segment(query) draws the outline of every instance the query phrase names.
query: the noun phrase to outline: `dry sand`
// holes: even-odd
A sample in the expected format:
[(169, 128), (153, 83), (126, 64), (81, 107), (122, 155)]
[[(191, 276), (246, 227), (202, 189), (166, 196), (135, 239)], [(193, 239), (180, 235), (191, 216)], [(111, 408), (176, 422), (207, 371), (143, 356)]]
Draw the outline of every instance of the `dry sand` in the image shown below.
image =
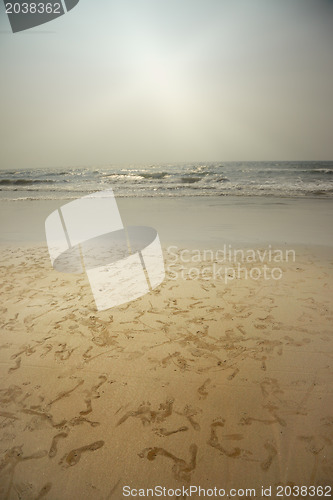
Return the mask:
[(1, 335), (0, 348), (1, 370), (0, 401), (0, 499), (121, 499), (123, 486), (147, 488), (159, 485), (171, 488), (193, 485), (209, 488), (256, 488), (256, 498), (261, 498), (260, 486), (293, 485), (332, 485), (333, 469), (332, 346), (332, 304), (333, 264), (324, 258), (318, 260), (307, 250), (298, 251), (296, 263), (283, 264), (283, 278), (278, 281), (235, 280), (227, 284), (218, 280), (166, 280), (157, 290), (131, 303), (97, 313), (86, 277), (61, 274), (52, 269), (45, 246), (29, 248), (9, 247), (1, 249)]

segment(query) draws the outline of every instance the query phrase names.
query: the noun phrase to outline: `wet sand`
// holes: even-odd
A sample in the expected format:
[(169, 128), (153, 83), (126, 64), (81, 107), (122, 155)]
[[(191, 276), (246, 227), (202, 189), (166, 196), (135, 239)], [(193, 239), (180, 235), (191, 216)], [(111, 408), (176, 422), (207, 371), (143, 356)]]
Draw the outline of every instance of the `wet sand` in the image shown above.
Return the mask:
[[(270, 243), (278, 245), (285, 244), (300, 245), (333, 246), (333, 233), (331, 229), (331, 222), (333, 218), (333, 199), (309, 198), (289, 198), (229, 196), (142, 198), (118, 198), (115, 190), (115, 194), (123, 225), (144, 225), (154, 227), (159, 233), (161, 242), (166, 246), (175, 244), (192, 248), (218, 248), (229, 243), (235, 246), (257, 245)], [(45, 242), (44, 221), (50, 213), (71, 200), (5, 201), (0, 199), (0, 244), (27, 242)], [(73, 199), (79, 196), (74, 194)]]
[[(0, 289), (1, 329), (0, 353), (1, 365), (0, 401), (0, 498), (96, 499), (123, 498), (122, 487), (149, 488), (159, 485), (171, 488), (194, 485), (204, 488), (256, 488), (256, 498), (260, 498), (260, 486), (297, 485), (333, 486), (333, 442), (332, 305), (333, 261), (312, 249), (297, 248), (296, 262), (281, 262), (283, 277), (279, 280), (234, 279), (226, 283), (219, 279), (172, 279), (169, 271), (163, 284), (151, 293), (132, 302), (97, 313), (86, 275), (66, 275), (52, 270), (45, 245), (21, 247), (11, 245), (1, 247)], [(247, 262), (248, 271), (256, 264)], [(166, 251), (166, 264), (171, 259)]]

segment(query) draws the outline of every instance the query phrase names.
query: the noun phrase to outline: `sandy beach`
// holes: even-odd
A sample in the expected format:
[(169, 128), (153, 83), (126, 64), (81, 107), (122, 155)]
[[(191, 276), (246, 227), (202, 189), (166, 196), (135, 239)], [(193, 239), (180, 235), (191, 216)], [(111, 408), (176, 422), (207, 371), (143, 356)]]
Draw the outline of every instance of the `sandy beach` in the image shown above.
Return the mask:
[(0, 500), (69, 500), (180, 499), (333, 500), (333, 65), (333, 0), (200, 0), (137, 1), (5, 0), (0, 17), (1, 94), (0, 175)]
[[(1, 246), (1, 329), (0, 498), (94, 499), (125, 498), (130, 489), (143, 490), (159, 486), (176, 490), (174, 498), (187, 498), (179, 488), (197, 487), (224, 490), (226, 496), (234, 487), (238, 498), (245, 497), (244, 490), (252, 488), (251, 498), (262, 498), (261, 488), (272, 488), (271, 498), (278, 498), (277, 487), (332, 487), (333, 468), (332, 373), (332, 305), (333, 265), (329, 250), (320, 254), (313, 248), (297, 247), (295, 262), (279, 263), (283, 275), (281, 279), (234, 279), (229, 281), (186, 275), (193, 263), (183, 264), (182, 276), (168, 249), (164, 251), (167, 275), (163, 284), (151, 293), (127, 304), (97, 313), (86, 276), (58, 273), (52, 269), (45, 244), (21, 246), (11, 244)], [(249, 272), (257, 263), (248, 262), (243, 264)], [(199, 271), (206, 263), (194, 264)]]

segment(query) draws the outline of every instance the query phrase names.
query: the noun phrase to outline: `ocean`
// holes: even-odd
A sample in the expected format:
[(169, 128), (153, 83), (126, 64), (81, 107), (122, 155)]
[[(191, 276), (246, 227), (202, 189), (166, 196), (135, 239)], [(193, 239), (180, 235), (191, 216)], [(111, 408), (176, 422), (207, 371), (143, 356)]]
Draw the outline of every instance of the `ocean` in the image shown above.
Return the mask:
[(333, 161), (291, 162), (271, 162), (223, 162), (164, 164), (133, 166), (116, 166), (40, 169), (0, 170), (0, 200), (69, 200), (112, 187), (117, 198), (164, 197), (212, 197), (220, 196), (314, 198), (333, 198)]

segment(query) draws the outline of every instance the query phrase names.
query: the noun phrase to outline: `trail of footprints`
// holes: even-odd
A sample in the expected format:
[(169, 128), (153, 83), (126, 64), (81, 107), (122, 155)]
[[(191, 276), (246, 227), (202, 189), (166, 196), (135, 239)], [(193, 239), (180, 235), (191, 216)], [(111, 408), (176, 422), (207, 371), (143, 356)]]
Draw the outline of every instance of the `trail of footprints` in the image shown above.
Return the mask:
[[(277, 453), (276, 443), (269, 441), (265, 441), (262, 446), (262, 453), (260, 457), (254, 456), (252, 451), (243, 446), (237, 444), (233, 446), (231, 442), (239, 443), (246, 442), (246, 433), (242, 432), (228, 433), (228, 422), (222, 417), (211, 422), (209, 428), (201, 429), (200, 420), (201, 409), (186, 405), (182, 408), (175, 409), (175, 398), (168, 398), (155, 409), (150, 402), (142, 402), (136, 409), (127, 411), (114, 423), (116, 427), (124, 425), (130, 419), (138, 419), (144, 427), (150, 427), (152, 431), (158, 438), (167, 439), (176, 434), (202, 431), (207, 435), (206, 444), (225, 458), (234, 460), (243, 460), (257, 463), (264, 472), (268, 471), (276, 459)], [(106, 375), (100, 375), (96, 383), (89, 389), (82, 391), (84, 406), (77, 416), (69, 420), (56, 421), (51, 413), (52, 406), (61, 400), (69, 397), (83, 386), (84, 381), (80, 379), (74, 380), (73, 386), (67, 390), (60, 393), (43, 406), (31, 407), (26, 406), (26, 396), (21, 387), (11, 386), (6, 390), (0, 391), (0, 402), (7, 404), (14, 402), (21, 408), (21, 413), (37, 417), (49, 426), (57, 431), (52, 438), (49, 449), (25, 457), (22, 452), (22, 447), (14, 447), (6, 453), (0, 465), (0, 474), (6, 471), (7, 485), (7, 492), (12, 489), (16, 465), (22, 461), (33, 459), (40, 459), (46, 456), (53, 460), (58, 454), (58, 446), (64, 440), (63, 449), (70, 432), (71, 427), (83, 423), (87, 423), (94, 426), (100, 424), (86, 418), (93, 410), (93, 401), (100, 396), (100, 389), (106, 382), (113, 383)], [(163, 460), (171, 461), (171, 472), (178, 481), (189, 482), (196, 467), (196, 461), (199, 450), (196, 443), (192, 443), (189, 448), (188, 457), (179, 456), (164, 446), (155, 446), (146, 448), (139, 453), (139, 457), (148, 461)], [(237, 425), (244, 429), (256, 422), (266, 425), (276, 425), (285, 426), (285, 420), (277, 413), (279, 407), (283, 407), (282, 392), (276, 379), (265, 377), (260, 384), (263, 398), (263, 407), (271, 414), (271, 418), (264, 419), (249, 416), (240, 418)], [(64, 454), (58, 462), (60, 466), (67, 468), (75, 466), (79, 463), (82, 455), (100, 450), (106, 443), (102, 440), (98, 440), (68, 451)], [(197, 389), (198, 401), (206, 399), (212, 386), (211, 379), (207, 377)], [(183, 419), (183, 424), (172, 427), (164, 425), (171, 420), (173, 413)], [(2, 411), (0, 415), (5, 419), (14, 420), (19, 418), (9, 411)], [(52, 485), (48, 483), (40, 493), (39, 498), (47, 494)], [(325, 422), (326, 427), (333, 422)], [(299, 401), (298, 408), (303, 403)]]
[[(63, 399), (68, 398), (84, 384), (83, 379), (77, 380), (70, 389), (61, 392), (48, 402), (43, 402), (39, 405), (27, 405), (27, 401), (31, 395), (30, 391), (24, 395), (23, 387), (13, 385), (0, 391), (0, 404), (4, 407), (15, 405), (15, 413), (5, 410), (0, 412), (1, 421), (0, 428), (11, 427), (13, 422), (22, 420), (24, 414), (31, 417), (24, 430), (34, 431), (43, 428), (57, 431), (51, 439), (49, 449), (36, 452), (26, 456), (23, 451), (23, 445), (10, 448), (5, 452), (0, 463), (0, 498), (8, 498), (14, 488), (17, 493), (26, 488), (19, 483), (14, 481), (16, 468), (19, 463), (45, 458), (54, 459), (58, 454), (58, 446), (63, 440), (62, 448), (66, 448), (66, 440), (69, 436), (72, 427), (84, 423), (95, 426), (100, 424), (87, 419), (86, 415), (93, 412), (93, 400), (100, 397), (100, 388), (107, 382), (113, 383), (107, 376), (102, 374), (98, 378), (97, 382), (84, 391), (84, 400), (85, 406), (75, 418), (56, 420), (51, 412), (53, 406)], [(105, 442), (101, 439), (67, 451), (57, 463), (64, 468), (72, 467), (79, 464), (82, 454), (96, 452), (104, 446)], [(52, 483), (48, 481), (37, 494), (33, 498), (44, 498), (52, 488)]]
[[(201, 427), (194, 417), (199, 414), (201, 410), (195, 409), (187, 404), (182, 411), (174, 411), (174, 399), (167, 399), (165, 402), (160, 404), (158, 409), (154, 410), (149, 402), (144, 402), (135, 410), (128, 411), (117, 421), (116, 427), (125, 424), (129, 419), (134, 418), (140, 420), (143, 426), (149, 426), (156, 423), (164, 422), (171, 417), (174, 413), (188, 420), (191, 425), (183, 425), (176, 428), (152, 427), (152, 431), (159, 437), (164, 438), (171, 436), (180, 432), (187, 432), (192, 428), (197, 432), (201, 430)], [(249, 450), (238, 446), (233, 447), (229, 445), (230, 441), (241, 441), (247, 438), (243, 433), (237, 433), (231, 434), (225, 433), (221, 433), (227, 426), (226, 420), (222, 418), (218, 418), (211, 423), (207, 439), (207, 445), (218, 451), (223, 456), (229, 459), (238, 459), (258, 463), (264, 472), (269, 470), (277, 454), (276, 445), (272, 442), (266, 441), (263, 445), (262, 458), (253, 457), (253, 453)], [(196, 467), (196, 459), (198, 451), (198, 447), (195, 443), (191, 443), (189, 450), (190, 458), (189, 460), (177, 456), (163, 447), (156, 446), (144, 449), (138, 454), (140, 458), (145, 458), (150, 461), (154, 461), (159, 456), (166, 458), (172, 462), (171, 470), (176, 479), (186, 482), (190, 482), (192, 473)], [(255, 421), (268, 424), (279, 423), (278, 420), (268, 420), (266, 421), (249, 417), (247, 420), (240, 419), (238, 423), (239, 426), (249, 425)]]
[[(137, 331), (158, 331), (163, 333), (163, 342), (159, 344), (152, 343), (136, 353), (127, 353), (117, 338), (117, 331), (109, 326), (114, 324), (113, 315), (102, 321), (89, 311), (85, 314), (72, 304), (60, 311), (61, 319), (50, 325), (49, 331), (55, 333), (20, 347), (12, 357), (13, 365), (9, 367), (8, 374), (13, 381), (17, 371), (21, 369), (26, 357), (54, 358), (58, 364), (72, 363), (74, 357), (79, 357), (85, 365), (112, 349), (117, 353), (123, 353), (125, 360), (135, 355), (142, 356), (149, 352), (150, 369), (172, 369), (182, 372), (194, 371), (202, 375), (202, 382), (196, 393), (199, 403), (208, 400), (210, 392), (214, 387), (212, 380), (214, 371), (226, 371), (225, 379), (231, 382), (239, 377), (242, 365), (235, 366), (241, 356), (254, 359), (263, 377), (261, 381), (262, 407), (267, 413), (267, 418), (245, 415), (236, 424), (239, 430), (230, 429), (228, 420), (219, 417), (208, 424), (202, 425), (202, 409), (187, 405), (179, 407), (173, 398), (169, 398), (154, 408), (150, 402), (142, 402), (136, 409), (123, 412), (115, 423), (116, 427), (122, 426), (134, 419), (154, 434), (159, 442), (163, 441), (163, 445), (144, 448), (139, 454), (140, 459), (170, 464), (171, 472), (178, 481), (189, 482), (196, 468), (200, 450), (193, 437), (199, 432), (205, 436), (205, 442), (209, 450), (225, 459), (256, 462), (263, 472), (267, 472), (277, 460), (277, 447), (275, 441), (263, 440), (260, 452), (255, 454), (244, 445), (249, 427), (257, 425), (285, 427), (287, 414), (306, 415), (306, 400), (288, 402), (283, 399), (283, 393), (276, 378), (265, 377), (272, 355), (282, 356), (284, 348), (305, 346), (311, 342), (312, 333), (305, 327), (309, 317), (305, 315), (299, 319), (300, 324), (294, 328), (303, 335), (296, 341), (287, 334), (289, 326), (274, 319), (274, 296), (267, 296), (262, 301), (262, 312), (253, 317), (251, 308), (256, 305), (256, 291), (244, 289), (243, 301), (247, 303), (247, 307), (236, 302), (237, 297), (228, 288), (214, 292), (222, 305), (212, 306), (205, 298), (199, 301), (193, 295), (187, 306), (188, 315), (184, 308), (174, 299), (170, 299), (169, 308), (177, 319), (182, 315), (186, 320), (186, 326), (182, 326), (174, 333), (176, 323), (166, 316), (151, 303), (145, 314), (141, 311), (135, 317), (134, 321), (118, 323), (129, 341)], [(47, 450), (25, 455), (21, 445), (8, 449), (0, 462), (0, 474), (5, 480), (0, 490), (4, 497), (8, 496), (14, 485), (19, 496), (20, 484), (13, 482), (17, 465), (23, 462), (49, 459), (63, 468), (70, 468), (79, 464), (82, 456), (97, 453), (105, 446), (105, 441), (97, 440), (72, 449), (67, 446), (72, 428), (82, 424), (97, 427), (101, 424), (93, 419), (94, 400), (100, 397), (100, 388), (106, 383), (113, 383), (103, 373), (91, 388), (85, 388), (84, 381), (79, 378), (73, 379), (73, 387), (61, 392), (48, 402), (42, 400), (34, 406), (27, 406), (30, 395), (24, 388), (13, 384), (0, 392), (0, 402), (4, 406), (0, 413), (2, 428), (10, 430), (24, 415), (31, 419), (26, 428), (34, 430), (43, 425), (50, 430), (50, 442)], [(319, 440), (313, 436), (299, 436), (300, 441), (308, 452), (317, 458), (333, 440), (328, 438), (333, 422), (324, 420), (323, 425), (323, 436)], [(82, 394), (82, 404), (76, 416), (71, 418), (55, 419), (51, 411), (58, 402), (71, 397), (78, 391)], [(18, 314), (10, 316), (3, 327), (10, 331), (18, 328), (22, 322), (28, 334), (33, 334), (39, 319), (47, 313), (31, 314), (22, 319)], [(70, 340), (62, 343), (57, 342), (57, 334), (65, 331), (72, 335), (83, 335), (78, 324), (88, 327), (89, 336), (84, 338), (91, 343), (83, 349)], [(229, 323), (218, 338), (211, 336), (208, 326), (202, 323), (215, 321), (214, 315)], [(189, 439), (188, 448), (179, 453), (170, 447), (179, 434)], [(174, 344), (172, 349), (154, 357), (156, 347), (165, 343)], [(37, 499), (46, 497), (53, 483), (47, 482), (36, 494)], [(267, 326), (272, 333), (275, 329), (283, 332), (278, 341), (266, 336)], [(312, 300), (302, 298), (310, 312), (322, 306)], [(208, 299), (216, 285), (207, 283), (202, 287)], [(246, 320), (255, 325), (252, 338), (247, 337)], [(154, 318), (154, 329), (147, 319), (149, 315)], [(177, 425), (172, 425), (172, 415), (177, 415)], [(8, 290), (13, 289), (17, 295), (16, 287), (8, 282)], [(333, 462), (327, 462), (325, 466), (333, 471)], [(122, 313), (133, 306), (129, 304), (122, 308)], [(3, 317), (8, 311), (2, 306)], [(30, 296), (36, 295), (36, 291), (31, 291)], [(77, 298), (69, 295), (70, 300)], [(128, 330), (123, 331), (127, 323)]]
[[(312, 341), (307, 336), (300, 341), (296, 342), (290, 337), (286, 335), (280, 340), (273, 340), (260, 336), (249, 339), (243, 323), (236, 323), (219, 338), (213, 337), (209, 334), (209, 327), (202, 315), (193, 316), (193, 312), (187, 323), (187, 327), (180, 326), (176, 339), (168, 333), (174, 322), (156, 319), (156, 310), (150, 302), (150, 308), (136, 315), (134, 323), (130, 321), (133, 333), (133, 324), (142, 324), (144, 330), (151, 329), (152, 331), (161, 330), (169, 340), (165, 341), (178, 343), (181, 349), (171, 352), (162, 358), (150, 358), (152, 369), (165, 368), (172, 366), (181, 371), (194, 371), (198, 373), (220, 370), (226, 370), (231, 371), (226, 378), (231, 382), (239, 373), (240, 369), (235, 367), (234, 359), (241, 355), (259, 361), (261, 370), (266, 371), (271, 356), (275, 353), (282, 355), (284, 346), (293, 346), (300, 347)], [(41, 359), (52, 354), (57, 362), (62, 363), (70, 360), (74, 353), (79, 350), (80, 346), (71, 345), (67, 342), (59, 343), (51, 341), (56, 338), (57, 328), (69, 322), (73, 323), (66, 327), (74, 334), (79, 331), (78, 322), (87, 327), (91, 335), (90, 340), (92, 344), (78, 355), (84, 363), (89, 363), (99, 356), (106, 354), (105, 348), (114, 348), (115, 352), (124, 353), (124, 348), (117, 337), (117, 331), (113, 329), (114, 319), (112, 315), (103, 320), (88, 312), (82, 316), (82, 312), (72, 308), (72, 312), (68, 313), (65, 307), (63, 318), (54, 323), (55, 334), (25, 346), (11, 357), (16, 363), (8, 369), (9, 375), (20, 369), (23, 360), (22, 356), (38, 355)], [(208, 314), (222, 316), (227, 320), (245, 320), (251, 316), (251, 303), (246, 306), (230, 300), (233, 294), (229, 290), (221, 293), (228, 307), (233, 309), (234, 313), (228, 313), (223, 306), (210, 307), (208, 298), (199, 301), (192, 296), (186, 308), (179, 306), (176, 299), (169, 300), (169, 305), (173, 310), (173, 314), (178, 313), (186, 316), (186, 311), (193, 309), (199, 312), (199, 308), (209, 309)], [(275, 329), (282, 329), (283, 325), (277, 323), (272, 312), (274, 308), (274, 301), (272, 297), (266, 297), (267, 305), (261, 307), (263, 313), (257, 313), (255, 318), (251, 319), (252, 323), (259, 331), (273, 325)], [(144, 356), (146, 351), (154, 349), (159, 346), (154, 343), (143, 347), (141, 352), (124, 354), (125, 358), (130, 359), (136, 356)], [(33, 331), (35, 322), (39, 317), (34, 315), (23, 318), (27, 329)], [(149, 326), (141, 317), (154, 316), (156, 327)], [(252, 290), (243, 290), (247, 295), (243, 298), (251, 301), (256, 298), (252, 294)], [(255, 349), (247, 345), (250, 339), (255, 342)], [(16, 314), (8, 323), (17, 322), (18, 318)], [(217, 319), (212, 317), (208, 321), (209, 325)], [(130, 304), (123, 307), (123, 312), (131, 306)], [(196, 330), (196, 325), (200, 325), (200, 330)], [(228, 293), (230, 296), (227, 303)]]

